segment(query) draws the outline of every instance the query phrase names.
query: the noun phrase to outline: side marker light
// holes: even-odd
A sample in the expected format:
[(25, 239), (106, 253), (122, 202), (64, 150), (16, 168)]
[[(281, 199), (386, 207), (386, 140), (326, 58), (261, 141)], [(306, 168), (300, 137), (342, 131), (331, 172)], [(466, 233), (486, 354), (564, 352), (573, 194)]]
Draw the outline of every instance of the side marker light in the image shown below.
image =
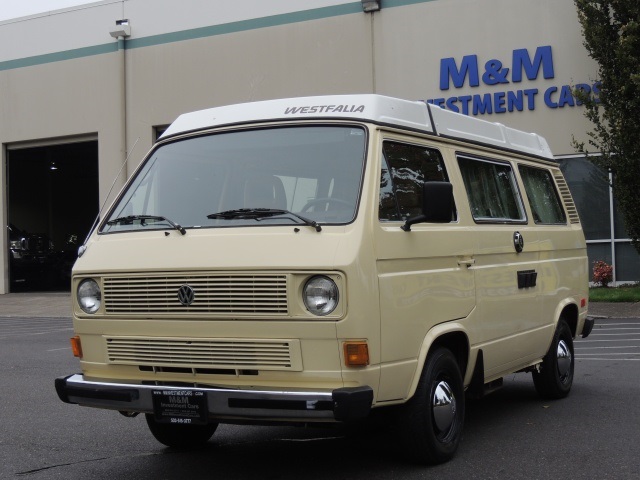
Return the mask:
[(71, 346), (74, 357), (81, 358), (83, 357), (81, 342), (80, 337), (76, 335), (70, 339)]

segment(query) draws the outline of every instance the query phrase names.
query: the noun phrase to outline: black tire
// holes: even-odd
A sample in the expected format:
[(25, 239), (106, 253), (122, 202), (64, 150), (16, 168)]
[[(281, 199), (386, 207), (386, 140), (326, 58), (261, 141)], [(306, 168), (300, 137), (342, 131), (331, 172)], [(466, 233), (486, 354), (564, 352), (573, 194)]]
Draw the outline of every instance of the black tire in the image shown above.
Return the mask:
[(541, 364), (538, 371), (533, 370), (533, 379), (535, 387), (539, 395), (546, 399), (558, 399), (566, 397), (569, 393), (571, 389), (574, 375), (574, 368), (575, 360), (572, 333), (566, 321), (561, 318), (559, 322), (550, 347)]
[(145, 414), (146, 420), (149, 428), (154, 437), (161, 443), (167, 446), (175, 449), (186, 450), (195, 449), (201, 447), (208, 442), (218, 427), (218, 423), (211, 423), (204, 425), (190, 425), (161, 423), (157, 422), (152, 414)]
[(438, 347), (428, 355), (415, 395), (404, 405), (400, 418), (399, 427), (404, 451), (412, 461), (425, 464), (436, 464), (446, 462), (454, 456), (461, 438), (464, 421), (465, 400), (463, 382), (458, 363), (449, 349)]

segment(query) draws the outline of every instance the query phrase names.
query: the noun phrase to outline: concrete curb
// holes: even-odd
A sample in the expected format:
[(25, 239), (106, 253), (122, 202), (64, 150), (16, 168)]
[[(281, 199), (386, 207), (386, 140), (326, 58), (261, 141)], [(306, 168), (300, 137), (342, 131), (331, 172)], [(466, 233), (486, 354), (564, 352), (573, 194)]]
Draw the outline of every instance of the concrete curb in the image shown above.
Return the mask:
[(596, 318), (640, 318), (640, 302), (631, 303), (623, 302), (594, 302), (589, 304), (589, 315)]

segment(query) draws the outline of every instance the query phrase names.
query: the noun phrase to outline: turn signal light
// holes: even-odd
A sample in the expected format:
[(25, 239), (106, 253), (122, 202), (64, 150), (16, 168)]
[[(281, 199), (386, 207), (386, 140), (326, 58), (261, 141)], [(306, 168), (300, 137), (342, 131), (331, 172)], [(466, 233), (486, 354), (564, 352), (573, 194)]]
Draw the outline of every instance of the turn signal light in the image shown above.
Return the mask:
[(80, 358), (82, 358), (83, 354), (82, 353), (82, 349), (80, 337), (76, 335), (70, 339), (72, 351), (74, 356)]
[(369, 357), (368, 346), (366, 342), (358, 341), (360, 342), (345, 342), (344, 345), (345, 365), (349, 367), (360, 367), (369, 365)]

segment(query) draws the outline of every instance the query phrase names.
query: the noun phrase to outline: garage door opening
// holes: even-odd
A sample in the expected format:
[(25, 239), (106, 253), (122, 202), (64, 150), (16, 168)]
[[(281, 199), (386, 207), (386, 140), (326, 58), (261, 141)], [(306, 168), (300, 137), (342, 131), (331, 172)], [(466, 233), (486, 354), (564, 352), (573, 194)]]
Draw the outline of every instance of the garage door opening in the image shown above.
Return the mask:
[(78, 245), (83, 242), (91, 227), (99, 208), (98, 165), (98, 141), (81, 142), (31, 148), (9, 149), (7, 153), (7, 187), (10, 291), (68, 290), (70, 286), (70, 270), (77, 256)]

